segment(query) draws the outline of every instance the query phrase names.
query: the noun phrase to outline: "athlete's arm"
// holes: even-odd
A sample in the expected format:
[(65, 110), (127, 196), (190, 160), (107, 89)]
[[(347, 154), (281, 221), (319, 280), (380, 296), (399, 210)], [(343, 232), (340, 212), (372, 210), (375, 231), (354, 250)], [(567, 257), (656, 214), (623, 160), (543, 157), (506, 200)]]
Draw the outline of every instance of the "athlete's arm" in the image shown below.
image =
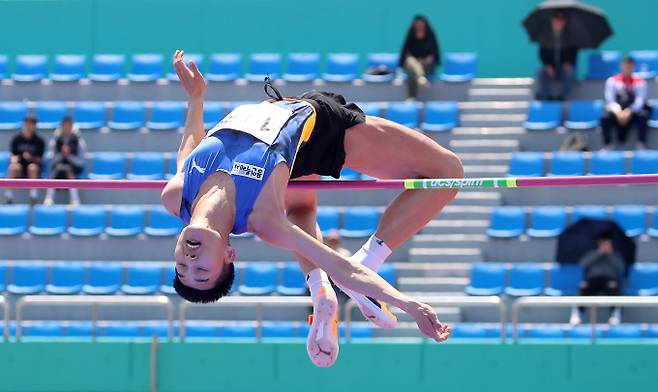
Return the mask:
[(326, 272), (335, 282), (355, 291), (398, 307), (415, 319), (422, 333), (431, 338), (440, 341), (447, 339), (450, 333), (449, 327), (440, 323), (435, 312), (430, 306), (417, 301), (403, 294), (389, 284), (375, 272), (366, 267), (343, 257), (305, 232), (282, 216), (275, 214), (269, 214), (261, 217), (251, 216), (250, 221), (252, 231), (265, 241), (275, 246), (286, 249), (299, 254)]
[(205, 135), (203, 119), (203, 105), (206, 88), (206, 81), (194, 62), (190, 60), (190, 65), (188, 68), (183, 59), (184, 51), (177, 50), (174, 55), (173, 62), (175, 70), (180, 80), (181, 84), (188, 96), (188, 106), (184, 132), (177, 156), (177, 170), (179, 171), (183, 162), (191, 152), (201, 141)]

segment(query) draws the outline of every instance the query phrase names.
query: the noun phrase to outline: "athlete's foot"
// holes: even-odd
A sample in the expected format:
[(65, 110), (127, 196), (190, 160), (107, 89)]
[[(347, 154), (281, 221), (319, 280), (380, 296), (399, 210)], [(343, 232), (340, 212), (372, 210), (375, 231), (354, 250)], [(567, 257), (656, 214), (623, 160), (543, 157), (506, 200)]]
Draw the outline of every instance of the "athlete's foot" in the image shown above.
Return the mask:
[(307, 351), (310, 359), (316, 366), (325, 368), (333, 365), (337, 359), (339, 351), (338, 336), (338, 303), (337, 298), (333, 290), (322, 287), (313, 300), (313, 315), (309, 315), (309, 321), (310, 327), (307, 339)]
[(364, 317), (372, 323), (381, 328), (389, 329), (394, 328), (397, 324), (397, 318), (388, 308), (387, 304), (379, 301), (375, 299), (342, 287), (337, 286), (346, 294), (355, 301), (356, 301), (360, 310)]

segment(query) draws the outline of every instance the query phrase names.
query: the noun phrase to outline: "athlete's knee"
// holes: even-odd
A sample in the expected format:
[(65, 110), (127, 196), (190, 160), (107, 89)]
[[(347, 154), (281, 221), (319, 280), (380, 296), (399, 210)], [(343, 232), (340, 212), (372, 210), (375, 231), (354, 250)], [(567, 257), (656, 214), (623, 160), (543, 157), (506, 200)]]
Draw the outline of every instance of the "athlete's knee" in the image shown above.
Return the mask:
[(460, 158), (454, 152), (447, 151), (442, 154), (441, 158), (434, 160), (425, 173), (422, 173), (423, 177), (428, 178), (463, 178), (464, 174), (464, 169)]

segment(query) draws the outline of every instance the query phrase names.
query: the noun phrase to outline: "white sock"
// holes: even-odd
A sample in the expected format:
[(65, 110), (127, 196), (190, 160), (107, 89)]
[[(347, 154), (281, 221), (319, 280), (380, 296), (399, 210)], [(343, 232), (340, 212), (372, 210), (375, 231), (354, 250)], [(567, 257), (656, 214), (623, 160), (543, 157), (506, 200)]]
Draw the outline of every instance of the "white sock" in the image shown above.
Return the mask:
[(29, 197), (32, 199), (37, 199), (38, 196), (37, 189), (33, 189), (35, 188), (31, 189), (30, 189), (29, 193)]
[(79, 204), (80, 200), (79, 197), (79, 193), (77, 188), (71, 188), (69, 189), (70, 197), (70, 202), (75, 204)]
[(322, 286), (327, 286), (331, 289), (331, 284), (329, 280), (328, 276), (322, 269), (317, 268), (310, 271), (306, 277), (306, 283), (309, 288), (311, 296), (313, 300)]
[(5, 191), (5, 198), (9, 199), (13, 199), (13, 191), (8, 189), (6, 190)]
[(48, 188), (46, 191), (45, 200), (50, 200), (54, 199), (55, 188)]
[(386, 259), (392, 252), (390, 248), (380, 239), (373, 234), (366, 242), (351, 258), (353, 260), (360, 263), (376, 272), (381, 268)]

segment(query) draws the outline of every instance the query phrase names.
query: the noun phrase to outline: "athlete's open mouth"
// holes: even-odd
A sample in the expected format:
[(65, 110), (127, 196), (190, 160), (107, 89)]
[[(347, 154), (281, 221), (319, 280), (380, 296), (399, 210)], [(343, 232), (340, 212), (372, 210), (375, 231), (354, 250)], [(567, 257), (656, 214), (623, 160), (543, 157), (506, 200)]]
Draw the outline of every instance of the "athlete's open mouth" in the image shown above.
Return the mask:
[(201, 243), (199, 241), (191, 240), (186, 240), (186, 243), (188, 247), (194, 249), (200, 247)]

